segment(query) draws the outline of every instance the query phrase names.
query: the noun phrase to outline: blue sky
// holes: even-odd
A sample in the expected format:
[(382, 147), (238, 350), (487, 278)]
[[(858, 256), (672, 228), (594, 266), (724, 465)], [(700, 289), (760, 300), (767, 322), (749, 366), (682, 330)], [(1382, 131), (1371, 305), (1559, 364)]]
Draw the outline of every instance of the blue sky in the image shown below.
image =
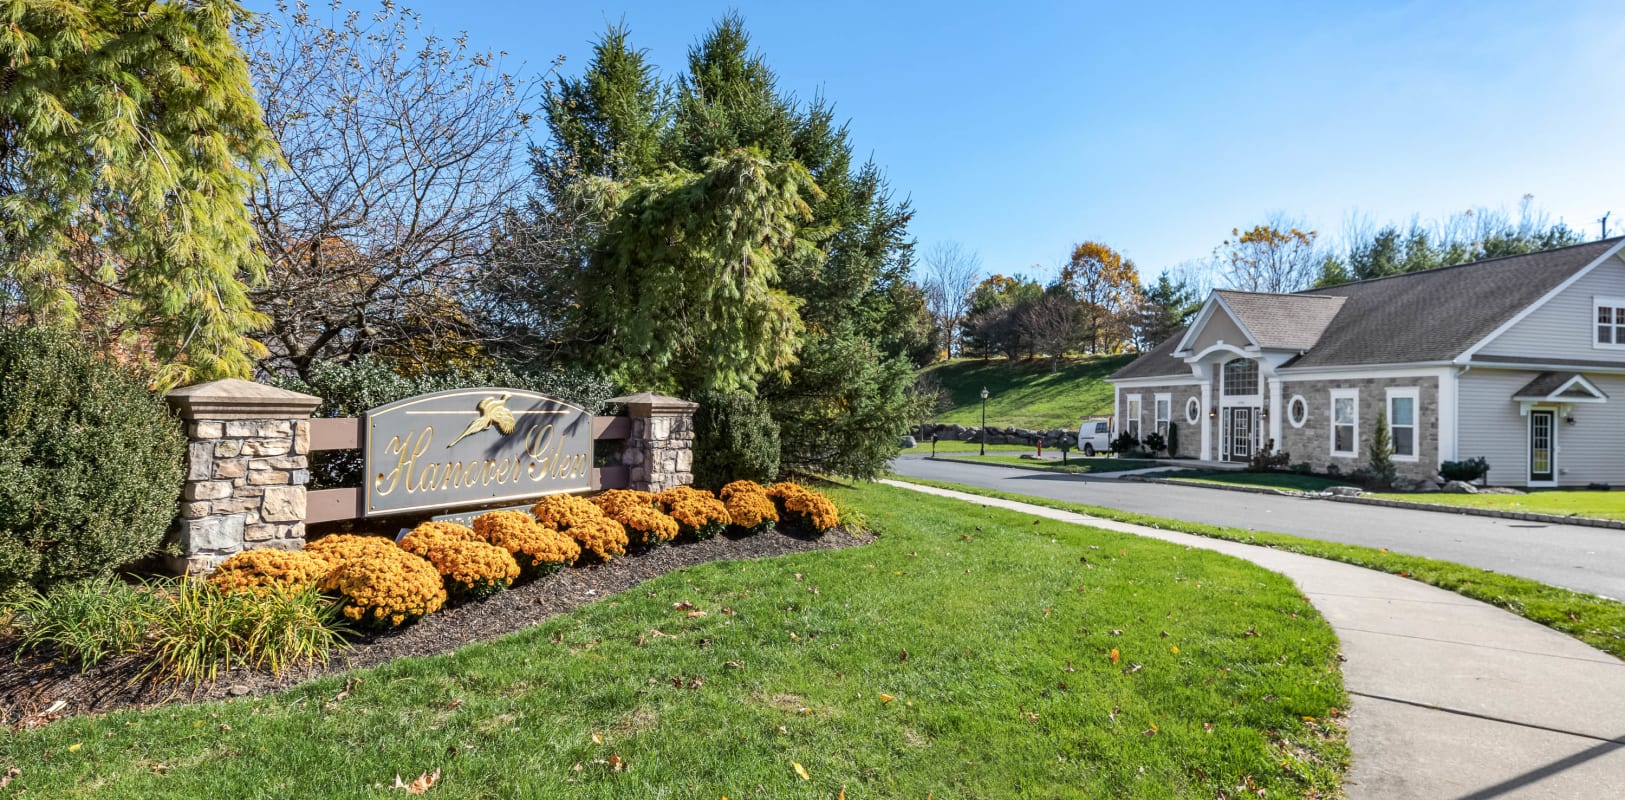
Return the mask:
[(1597, 216), (1613, 209), (1612, 227), (1625, 232), (1625, 4), (1614, 2), (1383, 2), (1240, 4), (1063, 3), (1045, 4), (831, 2), (737, 3), (578, 0), (554, 2), (422, 0), (413, 6), (440, 34), (467, 31), (473, 43), (501, 50), (539, 70), (562, 53), (569, 75), (583, 68), (597, 33), (620, 19), (668, 77), (682, 70), (687, 49), (722, 14), (735, 7), (785, 87), (806, 98), (821, 90), (849, 120), (856, 147), (885, 167), (894, 188), (916, 206), (915, 234), (922, 245), (953, 239), (980, 252), (987, 271), (1048, 275), (1075, 242), (1094, 238), (1122, 250), (1149, 276), (1181, 261), (1204, 257), (1234, 228), (1282, 211), (1336, 237), (1351, 212), (1381, 220), (1438, 217), (1476, 205), (1513, 207), (1526, 192), (1551, 215), (1595, 234)]

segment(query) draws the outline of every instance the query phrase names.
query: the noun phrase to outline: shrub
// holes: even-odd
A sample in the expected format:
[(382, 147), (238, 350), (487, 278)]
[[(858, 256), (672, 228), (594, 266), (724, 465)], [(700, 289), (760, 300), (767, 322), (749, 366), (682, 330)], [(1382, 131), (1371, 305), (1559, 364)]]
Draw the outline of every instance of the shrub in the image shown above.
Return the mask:
[(1170, 457), (1177, 455), (1179, 448), (1178, 427), (1177, 423), (1171, 421), (1167, 423), (1166, 446), (1166, 451)]
[(118, 567), (156, 552), (174, 516), (184, 476), (185, 436), (161, 398), (149, 391), (138, 377), (66, 338), (37, 330), (10, 328), (0, 334), (0, 440), (0, 597), (26, 585), (45, 591), (58, 584), (89, 577), (110, 576)]
[(1112, 452), (1121, 455), (1126, 455), (1140, 448), (1140, 440), (1136, 437), (1125, 430), (1111, 441), (1110, 446)]
[(515, 560), (520, 570), (520, 577), (527, 580), (543, 577), (576, 562), (582, 552), (580, 546), (566, 534), (545, 526), (526, 516), (523, 524), (512, 523), (500, 524), (489, 522), (482, 526), (481, 521), (487, 514), (474, 520), (476, 528), (489, 544), (505, 549)]
[(331, 568), (336, 568), (353, 561), (363, 561), (383, 557), (388, 557), (400, 549), (386, 537), (348, 534), (336, 534), (327, 536), (305, 545), (304, 551), (328, 563)]
[(53, 645), (64, 659), (77, 663), (82, 672), (108, 658), (138, 651), (146, 637), (145, 612), (156, 601), (150, 592), (116, 579), (94, 578), (56, 585), (46, 594), (30, 588), (5, 609), (12, 615), (12, 625), (19, 635), (18, 652)]
[(332, 649), (342, 643), (342, 631), (335, 626), (333, 605), (312, 587), (290, 592), (274, 586), (262, 596), (249, 592), (223, 592), (208, 582), (183, 578), (164, 588), (152, 587), (162, 601), (153, 605), (146, 615), (146, 626), (151, 636), (152, 660), (143, 674), (154, 675), (161, 680), (198, 685), (216, 680), (221, 669), (243, 666), (277, 672), (290, 663), (311, 661), (326, 663)]
[(1290, 453), (1274, 450), (1275, 440), (1269, 440), (1260, 448), (1253, 453), (1248, 462), (1247, 471), (1252, 472), (1273, 472), (1287, 469), (1290, 462)]
[(1460, 461), (1443, 461), (1440, 468), (1440, 476), (1447, 481), (1476, 482), (1487, 476), (1490, 466), (1485, 458), (1477, 457)]
[(754, 535), (772, 530), (778, 521), (778, 511), (765, 487), (751, 481), (736, 481), (723, 487), (720, 495), (734, 527), (748, 534)]
[(1165, 438), (1160, 434), (1153, 432), (1146, 435), (1142, 442), (1143, 446), (1149, 453), (1154, 454), (1159, 451), (1166, 449), (1167, 445)]
[(678, 535), (680, 526), (677, 521), (657, 508), (639, 505), (631, 505), (609, 517), (625, 527), (629, 543), (646, 548), (658, 547), (667, 543)]
[(421, 558), (427, 558), (429, 550), (439, 543), (451, 541), (464, 541), (481, 542), (486, 541), (474, 529), (456, 523), (436, 521), (428, 521), (418, 525), (401, 538), (397, 544), (400, 548)]
[(519, 575), (520, 569), (514, 558), (506, 549), (480, 541), (442, 539), (430, 545), (426, 557), (443, 579), (448, 592), (452, 597), (471, 600), (483, 599), (508, 588)]
[(680, 486), (657, 494), (657, 499), (662, 510), (677, 522), (679, 535), (687, 535), (699, 540), (709, 539), (719, 534), (730, 524), (731, 518), (725, 505), (710, 492), (687, 486)]
[(1295, 474), (1304, 475), (1312, 474), (1313, 468), (1309, 462), (1292, 463), (1288, 470)]
[(605, 562), (624, 555), (629, 541), (626, 529), (622, 524), (606, 517), (599, 517), (586, 520), (574, 525), (564, 532), (579, 544), (582, 558), (589, 561)]
[(603, 517), (603, 513), (599, 506), (585, 498), (575, 495), (560, 494), (544, 497), (532, 507), (531, 513), (539, 523), (548, 528), (558, 531), (566, 530), (574, 525), (587, 520)]
[[(535, 391), (581, 407), (592, 413), (599, 413), (614, 394), (614, 386), (607, 379), (579, 369), (516, 370), (500, 364), (423, 373), (409, 376), (396, 373), (390, 366), (365, 358), (345, 363), (330, 361), (319, 363), (311, 370), (308, 382), (293, 378), (283, 379), (278, 385), (324, 398), (315, 415), (321, 417), (357, 417), (369, 409), (420, 394), (476, 386), (502, 386)], [(321, 451), (311, 455), (311, 489), (361, 486), (362, 452), (352, 451)]]
[(1371, 444), (1368, 449), (1369, 464), (1366, 468), (1369, 474), (1365, 479), (1368, 484), (1377, 488), (1391, 488), (1397, 478), (1397, 470), (1392, 461), (1393, 450), (1385, 412), (1379, 410)]
[(590, 498), (590, 502), (598, 508), (604, 516), (613, 518), (629, 509), (637, 507), (655, 508), (657, 503), (656, 496), (651, 493), (637, 490), (611, 489)]
[(699, 405), (694, 418), (694, 480), (698, 485), (714, 489), (736, 480), (770, 481), (778, 474), (780, 455), (779, 428), (766, 408), (754, 396), (743, 394), (709, 393), (696, 398)]
[(263, 548), (239, 552), (229, 557), (217, 567), (208, 579), (211, 584), (227, 593), (245, 591), (257, 595), (268, 594), (274, 587), (286, 591), (297, 591), (315, 585), (331, 567), (327, 561), (309, 552)]
[(796, 483), (782, 482), (771, 486), (768, 493), (776, 502), (782, 519), (794, 526), (817, 533), (824, 533), (839, 525), (839, 514), (833, 503), (823, 496)]
[(367, 550), (364, 558), (353, 558), (341, 562), (323, 578), (319, 585), (322, 591), (339, 596), (343, 615), (348, 619), (367, 626), (379, 628), (397, 627), (416, 620), (441, 608), (447, 599), (441, 576), (429, 562), (393, 546), (379, 550)]

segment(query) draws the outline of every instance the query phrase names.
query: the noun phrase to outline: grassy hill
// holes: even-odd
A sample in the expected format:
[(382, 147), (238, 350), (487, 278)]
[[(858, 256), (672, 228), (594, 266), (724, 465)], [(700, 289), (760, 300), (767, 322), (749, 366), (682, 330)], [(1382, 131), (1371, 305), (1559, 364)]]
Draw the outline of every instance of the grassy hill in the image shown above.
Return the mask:
[(1036, 429), (1074, 428), (1083, 416), (1112, 414), (1113, 392), (1104, 378), (1135, 358), (1136, 354), (1119, 355), (1079, 357), (1068, 361), (1057, 371), (1051, 371), (1048, 360), (1010, 362), (1004, 359), (959, 359), (927, 367), (925, 373), (934, 374), (951, 396), (953, 406), (935, 417), (934, 422), (981, 425), (980, 391), (985, 385), (990, 394), (987, 404), (987, 421), (990, 426)]

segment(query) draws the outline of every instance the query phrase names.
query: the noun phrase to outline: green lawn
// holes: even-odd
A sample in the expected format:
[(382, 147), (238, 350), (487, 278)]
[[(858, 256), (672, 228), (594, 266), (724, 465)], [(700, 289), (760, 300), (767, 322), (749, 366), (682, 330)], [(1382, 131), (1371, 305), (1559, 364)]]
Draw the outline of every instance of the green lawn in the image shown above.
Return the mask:
[(1271, 797), (1334, 796), (1348, 755), (1338, 725), (1325, 722), (1345, 707), (1334, 634), (1289, 580), (1238, 559), (880, 486), (834, 491), (842, 507), (867, 517), (881, 538), (862, 548), (702, 566), (672, 573), (521, 633), (439, 657), (404, 660), (267, 697), (66, 720), (35, 731), (0, 734), (0, 769), (21, 768), (9, 791), (31, 797), (388, 797), (394, 778), (442, 770), (429, 798), (836, 798), (990, 798), (1233, 797), (1237, 786), (1257, 786)]
[(1059, 371), (1052, 371), (1048, 359), (1013, 363), (1001, 358), (984, 361), (977, 359), (958, 359), (929, 367), (924, 374), (935, 375), (952, 397), (953, 408), (938, 415), (934, 422), (979, 426), (983, 417), (979, 392), (985, 386), (990, 394), (987, 404), (987, 425), (1041, 430), (1053, 428), (1075, 429), (1084, 416), (1112, 414), (1114, 393), (1104, 378), (1135, 358), (1135, 354), (1120, 355), (1079, 357), (1067, 361)]
[(971, 494), (1009, 499), (1123, 522), (1263, 546), (1348, 563), (1409, 578), (1491, 604), (1571, 636), (1619, 658), (1625, 658), (1625, 603), (1469, 566), (1374, 548), (1328, 542), (1289, 535), (1185, 522), (1094, 506), (989, 490), (945, 482), (896, 476), (898, 480), (951, 489)]
[(956, 456), (956, 460), (962, 460), (1023, 467), (1033, 469), (1074, 474), (1092, 474), (1119, 472), (1160, 466), (1157, 462), (1151, 461), (1097, 457), (1070, 456), (1066, 465), (1058, 461), (1023, 459), (1018, 456), (991, 456)]
[(1189, 471), (1151, 476), (1164, 477), (1182, 482), (1261, 487), (1306, 492), (1319, 492), (1334, 486), (1348, 486), (1347, 482), (1311, 475), (1302, 475), (1285, 472), (1255, 473), (1240, 471), (1209, 470), (1205, 471)]
[[(978, 453), (981, 445), (977, 442), (964, 442), (952, 440), (939, 440), (936, 445), (936, 453), (944, 455), (959, 455), (969, 453)], [(1023, 445), (990, 444), (986, 446), (988, 452), (1005, 453), (1029, 453), (1036, 452), (1036, 447)], [(916, 449), (902, 451), (906, 453), (932, 453), (932, 444), (928, 439), (920, 443)]]
[(1466, 506), (1526, 513), (1533, 513), (1615, 520), (1625, 520), (1625, 491), (1561, 490), (1547, 490), (1521, 495), (1436, 493), (1374, 493), (1368, 496), (1386, 499), (1450, 506)]

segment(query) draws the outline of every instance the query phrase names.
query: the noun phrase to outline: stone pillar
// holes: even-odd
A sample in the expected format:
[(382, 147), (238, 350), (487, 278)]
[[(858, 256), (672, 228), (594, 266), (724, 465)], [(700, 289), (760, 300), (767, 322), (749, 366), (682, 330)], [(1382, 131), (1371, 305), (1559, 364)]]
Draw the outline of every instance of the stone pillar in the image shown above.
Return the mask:
[(237, 379), (226, 379), (173, 390), (165, 398), (187, 426), (188, 466), (175, 537), (182, 554), (169, 560), (176, 572), (207, 572), (234, 552), (259, 547), (297, 548), (303, 545), (311, 414), (322, 400), (316, 397)]
[(629, 471), (630, 489), (657, 492), (680, 485), (692, 484), (693, 477), (693, 448), (694, 438), (693, 415), (699, 404), (659, 394), (645, 392), (630, 396), (613, 398), (608, 402), (624, 404), (632, 427), (624, 448), (622, 458)]

